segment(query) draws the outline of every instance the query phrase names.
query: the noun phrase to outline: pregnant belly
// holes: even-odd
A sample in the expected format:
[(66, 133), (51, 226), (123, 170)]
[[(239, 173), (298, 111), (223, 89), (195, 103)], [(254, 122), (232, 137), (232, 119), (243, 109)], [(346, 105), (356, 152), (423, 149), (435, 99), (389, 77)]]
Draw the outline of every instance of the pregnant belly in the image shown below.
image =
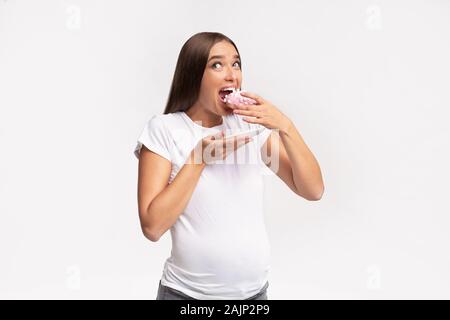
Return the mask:
[(225, 232), (218, 230), (207, 235), (198, 236), (193, 234), (187, 234), (177, 235), (175, 231), (172, 234), (173, 243), (171, 260), (174, 265), (188, 274), (191, 281), (198, 277), (197, 281), (200, 282), (220, 285), (225, 284), (231, 285), (248, 282), (248, 283), (261, 281), (266, 275), (269, 268), (270, 248), (266, 233), (264, 228), (253, 228), (249, 230), (243, 230), (237, 227), (233, 230), (229, 230)]

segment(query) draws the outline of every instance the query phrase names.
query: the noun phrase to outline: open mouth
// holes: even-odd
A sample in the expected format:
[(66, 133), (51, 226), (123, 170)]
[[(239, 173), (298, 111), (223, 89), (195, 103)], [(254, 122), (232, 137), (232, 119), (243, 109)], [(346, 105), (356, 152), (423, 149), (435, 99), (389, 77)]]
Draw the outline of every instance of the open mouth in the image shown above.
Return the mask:
[(219, 92), (219, 97), (221, 101), (225, 103), (225, 99), (227, 95), (232, 93), (234, 91), (231, 89), (221, 89)]

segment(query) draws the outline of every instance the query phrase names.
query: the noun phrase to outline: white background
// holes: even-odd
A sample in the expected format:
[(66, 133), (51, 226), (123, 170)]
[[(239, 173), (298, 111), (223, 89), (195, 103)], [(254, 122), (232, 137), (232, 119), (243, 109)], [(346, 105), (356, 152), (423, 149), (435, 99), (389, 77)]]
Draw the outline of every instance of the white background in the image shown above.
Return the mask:
[(275, 176), (265, 176), (265, 211), (272, 250), (272, 267), (268, 292), (269, 299), (356, 298), (368, 299), (427, 298), (450, 298), (450, 207), (448, 203), (450, 75), (450, 1), (223, 1), (44, 1), (0, 0), (0, 298), (117, 299), (154, 299), (165, 259), (170, 255), (170, 233), (166, 233), (160, 241), (153, 244), (141, 234), (137, 209), (137, 159), (132, 155), (138, 136), (149, 117), (163, 112), (181, 45), (193, 34), (204, 31), (220, 31), (235, 41), (243, 61), (243, 87), (269, 100), (290, 117), (320, 163), (325, 183), (325, 194), (319, 202), (309, 202), (295, 195)]

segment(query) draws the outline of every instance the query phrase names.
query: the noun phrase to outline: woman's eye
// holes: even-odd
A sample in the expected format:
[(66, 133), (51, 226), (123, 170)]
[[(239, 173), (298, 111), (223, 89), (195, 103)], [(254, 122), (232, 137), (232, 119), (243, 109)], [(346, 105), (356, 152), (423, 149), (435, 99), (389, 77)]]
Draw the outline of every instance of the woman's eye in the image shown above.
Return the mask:
[[(213, 69), (216, 65), (221, 65), (221, 63), (219, 62), (217, 62), (212, 65)], [(241, 65), (239, 61), (237, 61), (233, 64), (238, 64), (238, 65), (240, 69)]]

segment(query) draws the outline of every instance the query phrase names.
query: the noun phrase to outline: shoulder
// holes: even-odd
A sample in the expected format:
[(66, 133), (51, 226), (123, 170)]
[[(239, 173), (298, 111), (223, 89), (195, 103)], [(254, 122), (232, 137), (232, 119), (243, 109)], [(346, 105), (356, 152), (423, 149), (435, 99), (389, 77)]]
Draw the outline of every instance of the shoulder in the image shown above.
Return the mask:
[(162, 133), (166, 133), (170, 132), (173, 127), (176, 126), (174, 114), (171, 113), (167, 114), (156, 114), (150, 117), (146, 123), (147, 130), (162, 132)]
[(169, 118), (173, 115), (169, 114), (154, 114), (156, 115), (152, 115), (147, 122), (147, 124), (150, 124), (156, 126), (161, 126), (165, 125), (166, 122), (168, 122)]
[(137, 158), (139, 158), (139, 155), (142, 145), (144, 145), (150, 150), (164, 157), (170, 161), (172, 159), (170, 151), (172, 148), (172, 139), (171, 135), (170, 124), (171, 114), (157, 114), (152, 116), (147, 120), (141, 133), (137, 140), (137, 144), (135, 148), (134, 152)]

